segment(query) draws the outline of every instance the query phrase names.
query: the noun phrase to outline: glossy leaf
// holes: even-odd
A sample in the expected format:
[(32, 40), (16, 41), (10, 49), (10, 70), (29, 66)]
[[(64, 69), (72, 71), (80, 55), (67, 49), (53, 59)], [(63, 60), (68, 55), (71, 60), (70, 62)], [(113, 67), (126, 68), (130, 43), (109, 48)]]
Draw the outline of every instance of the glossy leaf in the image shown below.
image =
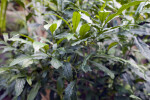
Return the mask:
[(32, 84), (32, 78), (29, 76), (27, 76), (27, 79), (26, 79), (29, 85), (31, 86)]
[[(32, 57), (23, 55), (15, 59), (11, 62), (9, 66), (13, 66), (17, 64), (22, 63), (28, 61), (29, 61), (33, 58)], [(25, 66), (23, 67), (28, 67), (26, 66)], [(31, 63), (30, 62), (30, 64), (31, 64)]]
[(66, 64), (65, 62), (62, 68), (63, 68), (63, 75), (69, 80), (71, 80), (73, 75), (72, 74), (72, 67), (70, 63), (66, 62)]
[(95, 61), (90, 61), (90, 62), (101, 70), (107, 74), (113, 79), (114, 79), (114, 73), (110, 70), (101, 64), (99, 63), (93, 62)]
[(63, 65), (60, 61), (55, 58), (52, 58), (51, 63), (52, 66), (57, 69)]
[(49, 49), (49, 45), (45, 43), (37, 42), (36, 41), (34, 42), (33, 43), (34, 52), (38, 52), (41, 48), (43, 48), (47, 51)]
[(150, 59), (150, 51), (149, 46), (145, 43), (139, 38), (134, 37), (136, 38), (134, 38), (135, 42), (135, 43), (138, 48), (143, 56), (144, 56), (148, 59)]
[(69, 99), (70, 100), (71, 96), (72, 96), (74, 87), (75, 85), (75, 81), (73, 81), (69, 83), (65, 90), (65, 99), (68, 100)]
[(81, 66), (81, 67), (84, 72), (91, 71), (91, 69), (89, 65), (87, 65), (87, 62), (92, 55), (93, 54), (90, 54), (86, 57), (85, 58)]
[(17, 79), (16, 82), (15, 86), (16, 96), (19, 96), (22, 92), (25, 84), (25, 80), (23, 79)]

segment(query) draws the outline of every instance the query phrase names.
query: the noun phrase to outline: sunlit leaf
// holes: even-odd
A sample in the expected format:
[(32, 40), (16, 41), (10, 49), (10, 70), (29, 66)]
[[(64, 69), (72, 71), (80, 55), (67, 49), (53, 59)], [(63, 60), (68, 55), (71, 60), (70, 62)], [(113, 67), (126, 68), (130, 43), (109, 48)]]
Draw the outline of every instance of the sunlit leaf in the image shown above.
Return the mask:
[(36, 41), (34, 42), (33, 43), (34, 52), (38, 52), (41, 48), (43, 48), (47, 51), (49, 49), (49, 45), (45, 43), (37, 42)]
[(86, 33), (90, 30), (90, 26), (87, 24), (83, 24), (85, 25), (82, 25), (79, 32), (80, 36), (80, 37), (84, 37)]
[(121, 11), (123, 11), (128, 8), (132, 6), (140, 4), (142, 1), (135, 1), (125, 4), (120, 8), (118, 10), (116, 13), (110, 15), (105, 22), (104, 27), (105, 25), (106, 24), (110, 21), (117, 16), (123, 12)]
[(74, 12), (73, 15), (72, 19), (73, 27), (73, 31), (76, 32), (76, 30), (80, 21), (81, 17), (80, 13), (78, 12)]
[(63, 65), (60, 61), (55, 58), (52, 58), (51, 63), (52, 66), (57, 69)]

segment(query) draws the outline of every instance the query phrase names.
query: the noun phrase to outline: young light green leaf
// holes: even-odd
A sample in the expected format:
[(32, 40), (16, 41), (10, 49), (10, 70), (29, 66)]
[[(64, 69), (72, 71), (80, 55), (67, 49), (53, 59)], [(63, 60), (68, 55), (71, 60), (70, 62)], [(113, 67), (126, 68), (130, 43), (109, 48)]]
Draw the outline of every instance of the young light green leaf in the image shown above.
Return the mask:
[(114, 18), (120, 14), (123, 12), (121, 11), (125, 11), (123, 10), (127, 9), (132, 6), (140, 4), (142, 1), (134, 1), (132, 2), (131, 2), (127, 4), (125, 4), (120, 8), (119, 9), (115, 14), (111, 14), (107, 19), (105, 22), (104, 26)]
[(101, 70), (107, 74), (113, 79), (114, 79), (114, 73), (110, 70), (101, 64), (99, 63), (93, 62), (95, 61), (90, 61), (90, 62)]
[(38, 52), (41, 48), (43, 48), (47, 51), (49, 49), (49, 45), (48, 44), (35, 41), (34, 43), (33, 41), (33, 44), (34, 52)]
[(101, 22), (102, 25), (103, 23), (106, 19), (107, 17), (110, 13), (110, 11), (100, 11), (98, 12), (99, 16), (98, 16)]
[(23, 79), (17, 79), (16, 82), (15, 86), (16, 96), (19, 96), (22, 92), (25, 84), (25, 80)]
[(85, 36), (86, 33), (90, 30), (90, 26), (87, 24), (85, 24), (81, 26), (79, 33), (81, 38)]
[(55, 58), (52, 58), (51, 63), (52, 66), (57, 69), (61, 66), (63, 65), (60, 61)]
[(55, 23), (51, 25), (50, 28), (51, 33), (54, 34), (54, 33), (57, 28), (57, 24)]
[(81, 17), (80, 13), (78, 12), (74, 12), (73, 15), (72, 19), (73, 27), (73, 31), (76, 32), (76, 30), (80, 21)]
[(36, 83), (35, 85), (31, 90), (27, 98), (27, 100), (34, 100), (34, 99), (36, 96), (41, 86), (41, 83), (37, 82), (39, 83)]
[(81, 14), (81, 18), (88, 22), (88, 23), (92, 24), (93, 23), (89, 16), (85, 15), (87, 14), (81, 13), (79, 14)]
[(32, 58), (33, 57), (22, 55), (24, 56), (21, 56), (15, 59), (11, 62), (9, 66), (13, 66), (17, 64), (21, 63), (27, 60), (31, 60)]

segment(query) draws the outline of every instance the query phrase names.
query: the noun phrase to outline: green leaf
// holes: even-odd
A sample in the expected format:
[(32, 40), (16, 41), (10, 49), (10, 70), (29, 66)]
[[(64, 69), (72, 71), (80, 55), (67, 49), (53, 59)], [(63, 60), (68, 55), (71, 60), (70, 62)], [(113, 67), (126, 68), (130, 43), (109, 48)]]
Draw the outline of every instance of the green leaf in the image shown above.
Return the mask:
[(91, 24), (93, 23), (89, 16), (91, 15), (87, 14), (84, 14), (86, 13), (88, 13), (84, 11), (84, 13), (83, 13), (79, 13), (81, 14), (81, 18), (85, 20), (87, 22)]
[(99, 63), (93, 62), (95, 61), (90, 61), (90, 62), (101, 70), (107, 74), (113, 79), (114, 79), (114, 73), (110, 70), (101, 64)]
[(110, 11), (100, 11), (98, 12), (99, 16), (98, 16), (101, 22), (101, 24), (105, 21), (107, 17), (110, 13)]
[(87, 39), (88, 38), (80, 40), (76, 42), (75, 42), (72, 44), (70, 45), (74, 46), (81, 43), (82, 42), (86, 41)]
[(4, 72), (9, 70), (13, 68), (11, 67), (0, 67), (0, 74), (4, 73)]
[(130, 99), (131, 98), (135, 100), (142, 100), (142, 99), (134, 95), (130, 95)]
[(86, 33), (90, 30), (90, 26), (87, 24), (83, 24), (85, 25), (82, 25), (79, 32), (80, 36), (80, 37), (84, 37)]
[(71, 30), (72, 30), (72, 26), (64, 19), (60, 16), (55, 14), (44, 14), (47, 15), (52, 15), (56, 16), (61, 19), (67, 24), (70, 29)]
[(113, 47), (119, 43), (117, 42), (112, 42), (108, 47), (108, 51)]
[(27, 98), (27, 100), (34, 100), (34, 99), (36, 96), (41, 86), (41, 83), (37, 82), (39, 83), (36, 83), (35, 85), (31, 90)]
[(40, 52), (38, 52), (32, 55), (33, 60), (34, 59), (45, 59), (49, 56), (47, 54)]
[(29, 41), (25, 40), (21, 38), (19, 38), (19, 34), (16, 35), (11, 38), (7, 40), (10, 41), (19, 41), (19, 42), (31, 45), (33, 44)]
[(25, 84), (25, 80), (23, 79), (17, 79), (16, 82), (15, 86), (16, 96), (19, 96), (22, 92)]
[(135, 2), (131, 2), (127, 4), (125, 4), (120, 8), (119, 9), (115, 14), (111, 14), (107, 19), (105, 22), (104, 26), (110, 21), (117, 16), (123, 12), (121, 11), (125, 11), (123, 10), (127, 9), (132, 6), (140, 4), (142, 1), (133, 1)]
[(57, 69), (61, 66), (63, 65), (60, 61), (55, 58), (52, 58), (51, 63), (52, 66)]
[(57, 80), (57, 90), (60, 95), (61, 93), (62, 95), (64, 86), (64, 82), (62, 78), (63, 77), (59, 77)]
[(28, 83), (31, 87), (32, 83), (32, 79), (31, 76), (27, 76), (26, 80), (27, 80)]
[(75, 81), (71, 81), (73, 82), (70, 82), (65, 90), (65, 98), (64, 96), (65, 99), (63, 100), (71, 100), (71, 95), (72, 97), (74, 87), (75, 85)]
[(12, 51), (17, 49), (10, 46), (5, 46), (3, 52), (4, 53), (8, 51)]
[(137, 47), (143, 56), (150, 60), (150, 51), (149, 46), (145, 43), (139, 38), (134, 37), (135, 43)]
[(76, 30), (80, 21), (81, 17), (80, 13), (78, 12), (74, 12), (73, 15), (72, 19), (73, 27), (73, 31), (76, 32)]
[[(31, 60), (33, 58), (31, 56), (27, 56), (23, 55), (24, 56), (21, 56), (15, 59), (11, 62), (9, 66), (13, 66), (17, 64), (22, 63), (25, 61), (26, 63), (27, 60)], [(30, 62), (30, 64), (31, 64), (31, 63)], [(23, 64), (23, 66), (24, 66), (24, 65)], [(27, 66), (26, 65), (26, 67), (27, 67)]]
[(32, 57), (29, 58), (24, 60), (22, 66), (22, 67), (26, 68), (24, 67), (27, 67), (33, 63), (33, 61)]
[(72, 78), (72, 68), (70, 63), (66, 62), (66, 64), (65, 62), (62, 68), (63, 68), (63, 75), (69, 80), (73, 79)]
[(49, 48), (49, 45), (48, 44), (35, 41), (34, 43), (33, 41), (33, 44), (34, 52), (38, 52), (41, 48), (45, 49), (46, 52)]
[(93, 54), (90, 54), (86, 57), (85, 58), (81, 66), (81, 67), (84, 72), (91, 71), (90, 66), (87, 65), (87, 62), (92, 55)]
[(5, 42), (7, 42), (8, 38), (8, 33), (3, 33), (3, 37)]
[(34, 40), (33, 39), (28, 36), (27, 36), (23, 34), (18, 34), (23, 37), (28, 38), (28, 40), (32, 42), (33, 44)]
[(50, 28), (51, 33), (54, 34), (55, 31), (57, 27), (57, 24), (55, 23), (51, 25)]

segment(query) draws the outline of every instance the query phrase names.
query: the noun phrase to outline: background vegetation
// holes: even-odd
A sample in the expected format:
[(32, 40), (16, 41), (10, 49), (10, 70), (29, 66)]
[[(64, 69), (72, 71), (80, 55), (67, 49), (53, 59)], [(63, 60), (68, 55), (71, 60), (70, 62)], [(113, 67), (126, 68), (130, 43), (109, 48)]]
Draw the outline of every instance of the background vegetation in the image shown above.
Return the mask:
[(143, 1), (129, 0), (1, 0), (0, 5), (0, 29), (1, 37), (0, 46), (1, 50), (0, 81), (0, 100), (7, 99), (9, 98), (15, 100), (133, 100), (149, 100), (150, 90), (150, 81), (149, 62), (150, 58), (149, 39), (150, 32), (149, 15), (150, 11), (149, 6), (150, 2), (142, 0)]

